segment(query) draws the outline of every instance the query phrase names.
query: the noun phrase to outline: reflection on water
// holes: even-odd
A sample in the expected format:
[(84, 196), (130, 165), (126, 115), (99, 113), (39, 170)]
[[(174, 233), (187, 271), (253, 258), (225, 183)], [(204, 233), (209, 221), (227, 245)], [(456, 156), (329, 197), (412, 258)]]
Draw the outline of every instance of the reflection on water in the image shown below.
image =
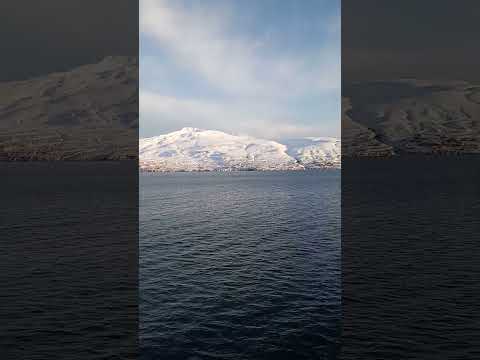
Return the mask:
[(327, 171), (262, 173), (255, 172), (140, 175), (140, 338), (142, 359), (318, 359), (335, 357), (340, 314), (340, 174), (336, 169)]

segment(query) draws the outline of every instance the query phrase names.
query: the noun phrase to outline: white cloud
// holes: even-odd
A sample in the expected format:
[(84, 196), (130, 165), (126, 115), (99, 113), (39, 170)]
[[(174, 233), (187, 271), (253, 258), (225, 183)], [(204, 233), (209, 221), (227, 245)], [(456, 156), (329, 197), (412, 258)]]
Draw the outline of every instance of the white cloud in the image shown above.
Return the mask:
[[(210, 84), (229, 93), (246, 96), (263, 96), (300, 95), (307, 92), (338, 89), (340, 85), (340, 69), (336, 42), (333, 37), (313, 59), (307, 59), (300, 57), (284, 57), (260, 55), (259, 48), (265, 45), (257, 41), (251, 41), (229, 35), (229, 14), (226, 10), (210, 9), (200, 12), (188, 11), (176, 5), (174, 1), (162, 0), (140, 0), (140, 25), (142, 34), (151, 37), (182, 65), (187, 69), (192, 70), (203, 76)], [(337, 23), (328, 21), (328, 29), (337, 30)]]
[[(214, 89), (225, 94), (222, 100), (186, 99), (166, 90), (165, 82), (172, 80), (171, 68), (162, 64), (162, 59), (155, 61), (149, 60), (149, 70), (156, 66), (156, 79), (160, 84), (154, 90), (142, 88), (140, 92), (141, 136), (153, 135), (187, 126), (209, 128), (269, 138), (321, 135), (339, 135), (340, 119), (325, 119), (321, 113), (314, 125), (300, 125), (300, 121), (285, 112), (286, 103), (306, 95), (310, 97), (337, 94), (340, 100), (340, 68), (338, 35), (339, 27), (338, 19), (328, 20), (325, 25), (325, 32), (331, 34), (316, 53), (289, 55), (268, 53), (269, 36), (259, 39), (249, 39), (233, 35), (231, 27), (231, 14), (228, 8), (214, 9), (198, 7), (194, 9), (181, 7), (179, 1), (161, 0), (140, 0), (140, 26), (142, 37), (148, 37), (176, 67), (187, 71), (204, 80)], [(141, 73), (141, 77), (152, 75)]]
[(183, 127), (201, 127), (239, 134), (245, 134), (272, 139), (278, 139), (290, 137), (303, 137), (318, 134), (334, 135), (336, 129), (330, 128), (328, 124), (320, 122), (314, 126), (300, 125), (290, 119), (284, 119), (271, 108), (256, 108), (239, 103), (218, 103), (196, 100), (182, 100), (174, 97), (161, 95), (146, 91), (140, 91), (140, 104), (142, 119), (140, 126), (141, 138), (148, 134), (156, 134), (155, 129), (158, 124), (158, 119), (162, 119), (161, 128), (173, 131)]

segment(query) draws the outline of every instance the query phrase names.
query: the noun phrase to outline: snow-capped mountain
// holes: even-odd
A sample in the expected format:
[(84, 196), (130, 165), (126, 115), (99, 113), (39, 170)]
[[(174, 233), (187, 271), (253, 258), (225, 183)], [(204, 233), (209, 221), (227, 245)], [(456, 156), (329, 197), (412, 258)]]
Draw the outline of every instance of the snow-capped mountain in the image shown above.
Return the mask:
[(54, 73), (26, 80), (0, 83), (0, 160), (80, 160), (125, 159), (137, 157), (138, 108), (138, 58), (116, 56), (107, 57), (98, 63), (80, 66), (69, 71)]
[(301, 170), (309, 168), (330, 167), (340, 167), (340, 143), (338, 139), (322, 138), (314, 138), (295, 140), (290, 140), (285, 145), (275, 141), (260, 139), (248, 136), (236, 136), (219, 131), (190, 128), (183, 129), (167, 134), (149, 138), (140, 139), (139, 146), (140, 166), (142, 170), (157, 171), (211, 171), (234, 170)]
[(287, 154), (289, 155), (306, 168), (340, 167), (341, 163), (341, 143), (339, 139), (324, 137), (310, 137), (308, 138), (284, 140), (283, 142), (287, 148)]
[(344, 100), (342, 98), (343, 116), (342, 120), (343, 156), (385, 156), (402, 153), (480, 153), (480, 86), (458, 81), (423, 81), (412, 79), (346, 84), (343, 89)]

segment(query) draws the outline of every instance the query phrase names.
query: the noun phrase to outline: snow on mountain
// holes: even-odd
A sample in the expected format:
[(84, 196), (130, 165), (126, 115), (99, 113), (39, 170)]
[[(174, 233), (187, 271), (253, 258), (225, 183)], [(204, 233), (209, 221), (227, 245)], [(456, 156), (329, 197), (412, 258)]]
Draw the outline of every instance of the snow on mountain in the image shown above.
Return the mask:
[(372, 130), (358, 122), (353, 121), (351, 117), (352, 109), (351, 103), (349, 98), (342, 98), (342, 155), (345, 157), (388, 157), (394, 154), (392, 147), (379, 141), (378, 140), (376, 135)]
[[(480, 153), (480, 86), (474, 85), (459, 81), (423, 81), (411, 79), (347, 84), (343, 90), (344, 95), (343, 104), (351, 105), (344, 110), (342, 122), (342, 136), (344, 140), (344, 156), (367, 156), (379, 154), (388, 155), (388, 147), (392, 153)], [(358, 136), (360, 128), (363, 136)]]
[(236, 136), (219, 131), (190, 128), (183, 129), (167, 134), (149, 138), (140, 139), (139, 146), (140, 165), (141, 169), (149, 171), (212, 171), (245, 170), (302, 170), (306, 168), (331, 167), (337, 167), (340, 163), (340, 143), (337, 139), (316, 138), (292, 140), (285, 144), (274, 141), (254, 138), (249, 136)]
[(108, 159), (112, 160), (133, 158), (137, 157), (138, 105), (138, 59), (133, 57), (107, 57), (98, 63), (83, 65), (68, 71), (48, 74), (43, 76), (25, 80), (0, 83), (0, 160), (95, 160)]
[(339, 139), (323, 137), (308, 137), (310, 138), (297, 139), (293, 139), (285, 141), (284, 142), (287, 147), (287, 154), (294, 158), (306, 168), (340, 167), (341, 157), (341, 143)]

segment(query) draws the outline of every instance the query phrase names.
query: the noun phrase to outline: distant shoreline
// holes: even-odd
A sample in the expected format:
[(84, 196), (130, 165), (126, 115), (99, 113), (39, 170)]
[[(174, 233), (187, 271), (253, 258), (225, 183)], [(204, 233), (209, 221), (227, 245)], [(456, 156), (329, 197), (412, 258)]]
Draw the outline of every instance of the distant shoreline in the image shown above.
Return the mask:
[(248, 170), (246, 169), (224, 170), (185, 170), (167, 171), (161, 170), (155, 171), (149, 170), (139, 169), (139, 173), (146, 174), (160, 174), (183, 173), (238, 173), (255, 172), (270, 173), (298, 172), (298, 173), (305, 172), (312, 172), (330, 170), (341, 170), (341, 167), (323, 167), (321, 168), (292, 169), (265, 170), (259, 169)]

